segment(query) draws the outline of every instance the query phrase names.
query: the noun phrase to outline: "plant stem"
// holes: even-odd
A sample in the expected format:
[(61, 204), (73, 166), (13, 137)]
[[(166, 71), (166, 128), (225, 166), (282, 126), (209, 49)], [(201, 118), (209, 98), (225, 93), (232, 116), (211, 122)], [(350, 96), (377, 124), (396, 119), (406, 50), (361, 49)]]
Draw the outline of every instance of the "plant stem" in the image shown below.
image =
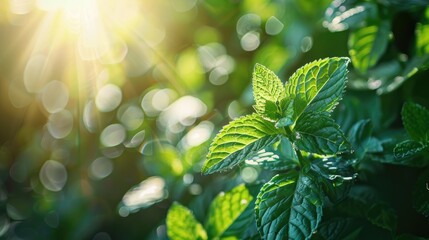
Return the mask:
[(302, 155), (301, 151), (296, 147), (295, 142), (295, 136), (292, 131), (289, 127), (284, 127), (287, 136), (291, 142), (299, 161), (300, 166), (302, 167), (307, 164), (303, 156)]

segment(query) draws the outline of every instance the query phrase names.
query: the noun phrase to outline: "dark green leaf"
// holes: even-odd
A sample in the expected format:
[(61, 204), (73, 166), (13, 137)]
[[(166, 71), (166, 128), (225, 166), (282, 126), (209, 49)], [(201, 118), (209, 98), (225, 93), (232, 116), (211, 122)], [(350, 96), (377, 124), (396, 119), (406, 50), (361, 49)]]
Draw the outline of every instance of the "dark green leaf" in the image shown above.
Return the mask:
[(298, 119), (295, 130), (298, 134), (296, 141), (297, 146), (302, 150), (312, 153), (325, 154), (335, 154), (347, 150), (349, 145), (344, 135), (339, 126), (335, 123), (333, 119), (329, 117), (328, 113), (316, 112), (306, 112)]
[(279, 140), (278, 131), (274, 126), (274, 124), (264, 119), (257, 114), (253, 114), (235, 120), (231, 122), (220, 131), (212, 142), (206, 161), (202, 169), (202, 173), (211, 173), (222, 170), (231, 168), (236, 165), (246, 160), (254, 157), (259, 151), (276, 142)]
[(286, 85), (286, 92), (287, 96), (295, 96), (293, 104), (293, 115), (292, 119), (296, 121), (304, 111), (328, 112), (333, 110), (342, 96), (345, 87), (347, 70), (347, 66), (349, 62), (349, 58), (327, 58), (311, 62), (300, 68), (290, 77), (289, 81)]
[(167, 234), (170, 239), (175, 240), (201, 240), (208, 239), (206, 232), (202, 226), (195, 218), (191, 211), (177, 202), (173, 203), (168, 212), (166, 221), (167, 227)]
[(352, 126), (348, 133), (348, 139), (353, 148), (358, 159), (363, 159), (367, 151), (368, 152), (383, 152), (383, 147), (380, 141), (376, 138), (372, 137), (372, 126), (371, 122), (368, 118), (367, 120), (361, 120)]
[(420, 237), (409, 234), (403, 234), (395, 238), (395, 240), (427, 240), (427, 238)]
[(252, 159), (246, 160), (246, 164), (253, 165), (257, 165), (269, 170), (286, 170), (294, 168), (299, 164), (299, 161), (295, 151), (293, 148), (292, 143), (285, 137), (281, 137), (279, 141), (258, 152)]
[(344, 31), (350, 28), (360, 27), (368, 18), (375, 18), (377, 15), (377, 5), (373, 3), (368, 3), (356, 4), (357, 0), (347, 0), (343, 1), (339, 0), (334, 0), (325, 13), (325, 22), (322, 24), (332, 32)]
[(393, 208), (384, 203), (374, 203), (369, 209), (367, 213), (367, 218), (372, 224), (390, 231), (391, 233), (395, 232), (397, 224), (397, 217), (396, 213)]
[(331, 158), (319, 158), (312, 161), (311, 165), (311, 169), (318, 174), (318, 176), (322, 177), (321, 181), (323, 189), (325, 193), (333, 203), (341, 202), (346, 197), (351, 187), (354, 179), (357, 177), (357, 173), (353, 169), (351, 161), (340, 157), (333, 157)]
[(351, 218), (332, 218), (327, 221), (323, 222), (320, 226), (318, 230), (318, 234), (322, 239), (329, 240), (335, 239), (350, 240), (357, 239), (358, 235), (362, 231), (362, 227), (357, 227), (354, 222)]
[[(236, 187), (230, 191), (226, 193), (222, 192), (214, 199), (210, 206), (207, 220), (206, 225), (207, 232), (210, 239), (218, 238), (222, 236), (228, 228), (230, 228), (239, 217), (244, 213), (248, 216), (249, 211), (245, 211), (248, 206), (252, 203), (253, 198), (249, 191), (244, 184), (243, 184)], [(239, 224), (245, 226), (251, 222), (252, 218), (242, 218)], [(231, 232), (236, 233), (236, 231), (231, 230)]]
[[(394, 155), (396, 159), (411, 158), (416, 156), (428, 149), (429, 145), (426, 143), (419, 142), (411, 140), (407, 140), (405, 141), (400, 143), (395, 146), (394, 151)], [(411, 163), (409, 162), (397, 161), (400, 163)], [(425, 165), (418, 164), (414, 164), (417, 166), (423, 166)], [(428, 163), (427, 160), (426, 163)]]
[(260, 114), (269, 118), (269, 119), (276, 120), (277, 111), (276, 104), (285, 97), (285, 93), (283, 85), (280, 79), (272, 71), (260, 64), (256, 64), (253, 73), (253, 89), (254, 97), (256, 104), (254, 107), (256, 111)]
[(413, 193), (413, 204), (415, 209), (420, 213), (427, 217), (429, 217), (429, 170), (425, 170), (422, 174), (418, 179), (415, 187)]
[(299, 175), (291, 172), (287, 174), (277, 175), (264, 185), (261, 190), (256, 201), (255, 211), (259, 230), (263, 237), (268, 240), (277, 239), (309, 239), (317, 228), (322, 216), (323, 195), (321, 194), (321, 190), (315, 177), (309, 174), (302, 173)]
[(387, 20), (383, 21), (354, 30), (351, 34), (348, 41), (349, 53), (351, 57), (354, 67), (363, 73), (366, 73), (368, 69), (375, 65), (385, 51), (388, 43), (390, 31), (390, 22)]
[(429, 111), (422, 106), (418, 104), (410, 102), (406, 102), (403, 107), (401, 112), (402, 116), (402, 120), (405, 128), (412, 139), (418, 141), (429, 141)]

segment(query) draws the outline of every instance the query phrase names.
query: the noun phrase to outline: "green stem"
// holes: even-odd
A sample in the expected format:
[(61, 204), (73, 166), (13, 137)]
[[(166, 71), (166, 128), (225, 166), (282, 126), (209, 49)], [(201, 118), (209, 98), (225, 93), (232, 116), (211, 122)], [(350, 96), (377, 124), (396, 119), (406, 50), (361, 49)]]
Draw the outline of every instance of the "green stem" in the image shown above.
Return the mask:
[(302, 167), (307, 164), (303, 156), (302, 155), (301, 151), (295, 146), (295, 136), (292, 131), (289, 127), (284, 127), (285, 131), (286, 131), (286, 135), (289, 139), (291, 142), (297, 156), (299, 161), (300, 166)]

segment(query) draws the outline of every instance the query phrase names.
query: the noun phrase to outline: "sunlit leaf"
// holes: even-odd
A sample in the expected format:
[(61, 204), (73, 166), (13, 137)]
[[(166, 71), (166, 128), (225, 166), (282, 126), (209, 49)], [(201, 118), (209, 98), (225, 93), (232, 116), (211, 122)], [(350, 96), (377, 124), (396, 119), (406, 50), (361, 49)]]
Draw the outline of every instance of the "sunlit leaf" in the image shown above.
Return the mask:
[(259, 230), (266, 240), (277, 239), (309, 239), (317, 228), (322, 216), (323, 197), (319, 186), (314, 176), (303, 173), (298, 174), (291, 172), (287, 174), (277, 175), (262, 187), (256, 201), (255, 211)]
[(253, 165), (257, 165), (263, 168), (271, 170), (284, 170), (291, 169), (297, 166), (299, 162), (298, 158), (294, 149), (291, 142), (285, 137), (281, 137), (279, 141), (258, 152), (252, 159), (246, 160), (246, 164)]
[(325, 13), (324, 27), (328, 28), (330, 31), (334, 32), (347, 30), (347, 29), (361, 26), (366, 19), (371, 18), (375, 18), (377, 15), (377, 5), (373, 3), (368, 2), (360, 4), (356, 4), (357, 0), (334, 0)]
[(300, 68), (290, 77), (289, 81), (286, 85), (286, 92), (287, 96), (295, 96), (293, 104), (293, 120), (296, 121), (304, 111), (332, 111), (335, 107), (342, 96), (346, 82), (347, 66), (349, 62), (349, 58), (327, 58), (311, 62)]
[(425, 12), (423, 21), (419, 23), (417, 23), (416, 30), (416, 43), (417, 53), (421, 56), (427, 54), (429, 54), (429, 7), (427, 7)]
[(257, 114), (253, 114), (235, 120), (231, 122), (221, 130), (221, 131), (214, 139), (208, 153), (206, 161), (202, 169), (202, 173), (211, 173), (222, 170), (231, 168), (236, 165), (256, 155), (259, 151), (279, 140), (278, 131), (274, 126), (274, 124), (264, 119)]
[[(276, 120), (278, 114), (276, 111), (276, 103), (285, 97), (284, 87), (280, 79), (270, 70), (260, 64), (256, 64), (253, 73), (253, 90), (255, 102), (256, 102), (255, 109), (258, 113), (271, 119)], [(267, 101), (273, 104), (273, 108), (266, 108)]]
[(429, 216), (429, 170), (425, 170), (418, 179), (414, 188), (413, 195), (413, 205), (416, 210), (420, 213), (427, 217)]
[(422, 106), (418, 104), (410, 102), (406, 102), (403, 107), (401, 112), (402, 118), (403, 123), (405, 128), (412, 139), (418, 141), (429, 141), (429, 111)]
[[(239, 219), (240, 215), (244, 213), (248, 213), (250, 211), (245, 211), (252, 202), (253, 198), (249, 191), (244, 184), (243, 184), (236, 187), (230, 191), (226, 193), (222, 192), (214, 199), (210, 206), (208, 215), (208, 219), (206, 223), (206, 227), (208, 235), (211, 239), (222, 237), (226, 230), (232, 226), (237, 219)], [(249, 218), (242, 218), (240, 224), (244, 227), (251, 222), (252, 218), (248, 217)], [(246, 229), (242, 229), (243, 231)]]
[(295, 130), (298, 135), (296, 141), (297, 146), (304, 151), (321, 154), (335, 154), (344, 151), (348, 149), (349, 145), (343, 133), (338, 125), (334, 121), (327, 113), (319, 112), (305, 112), (299, 119), (296, 125)]
[(177, 202), (173, 203), (168, 212), (166, 220), (167, 228), (167, 234), (170, 239), (175, 240), (201, 240), (208, 239), (207, 234), (203, 227), (195, 218), (192, 212), (188, 209)]
[(363, 73), (366, 73), (368, 69), (376, 64), (381, 57), (385, 51), (388, 43), (390, 31), (390, 25), (389, 21), (385, 20), (375, 24), (370, 25), (354, 30), (351, 34), (348, 41), (349, 53), (351, 57), (354, 67)]

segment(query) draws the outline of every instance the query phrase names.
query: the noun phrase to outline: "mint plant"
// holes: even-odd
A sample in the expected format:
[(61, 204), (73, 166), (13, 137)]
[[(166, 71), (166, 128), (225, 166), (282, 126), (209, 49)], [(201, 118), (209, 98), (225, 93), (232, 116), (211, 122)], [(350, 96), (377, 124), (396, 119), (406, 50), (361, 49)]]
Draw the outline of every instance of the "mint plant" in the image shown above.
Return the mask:
[(345, 170), (348, 166), (340, 155), (351, 151), (350, 145), (341, 129), (329, 115), (341, 99), (346, 85), (348, 58), (327, 58), (307, 64), (296, 71), (284, 85), (274, 73), (262, 65), (256, 65), (253, 74), (253, 85), (256, 113), (239, 118), (226, 125), (214, 139), (202, 170), (206, 174), (230, 169), (239, 164), (247, 161), (253, 164), (258, 164), (267, 169), (282, 170), (261, 188), (255, 202), (255, 215), (259, 232), (266, 239), (309, 239), (317, 229), (322, 218), (325, 195), (335, 195), (336, 189), (343, 187), (342, 183), (353, 180), (353, 173)]

